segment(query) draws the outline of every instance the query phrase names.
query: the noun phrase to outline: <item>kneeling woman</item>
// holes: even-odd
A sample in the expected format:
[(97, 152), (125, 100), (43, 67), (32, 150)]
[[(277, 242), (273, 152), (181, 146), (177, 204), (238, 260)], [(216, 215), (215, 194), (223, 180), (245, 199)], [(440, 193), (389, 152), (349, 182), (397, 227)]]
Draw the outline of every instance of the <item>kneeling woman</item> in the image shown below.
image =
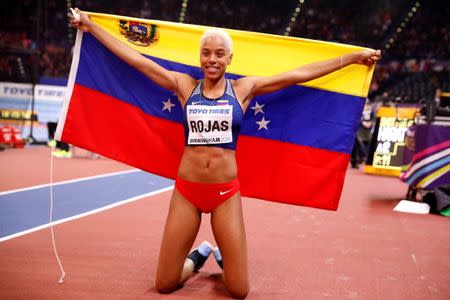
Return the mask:
[(268, 77), (244, 77), (237, 80), (229, 80), (225, 78), (225, 72), (233, 57), (232, 40), (224, 30), (212, 29), (205, 32), (200, 41), (200, 63), (204, 76), (203, 80), (197, 80), (187, 74), (167, 70), (151, 60), (146, 58), (110, 35), (100, 27), (92, 22), (86, 14), (77, 10), (81, 17), (79, 21), (72, 19), (73, 26), (93, 35), (111, 51), (127, 63), (141, 72), (160, 86), (176, 93), (184, 112), (186, 146), (180, 163), (163, 236), (156, 277), (156, 289), (162, 293), (169, 293), (177, 289), (199, 269), (212, 251), (213, 246), (205, 242), (189, 254), (199, 229), (202, 213), (211, 213), (211, 223), (215, 239), (220, 250), (215, 249), (214, 253), (223, 271), (223, 281), (231, 296), (237, 298), (245, 298), (249, 291), (246, 236), (244, 226), (235, 152), (236, 144), (244, 114), (253, 97), (279, 90), (286, 87), (311, 80), (328, 74), (353, 63), (371, 64), (380, 59), (380, 51), (370, 50), (359, 51), (329, 60), (300, 67), (291, 71)]

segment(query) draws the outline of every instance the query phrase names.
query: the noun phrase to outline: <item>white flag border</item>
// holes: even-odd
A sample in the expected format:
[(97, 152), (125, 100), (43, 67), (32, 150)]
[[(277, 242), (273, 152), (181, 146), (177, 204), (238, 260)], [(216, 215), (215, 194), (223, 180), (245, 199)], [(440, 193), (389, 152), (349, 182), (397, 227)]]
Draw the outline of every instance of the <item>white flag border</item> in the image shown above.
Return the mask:
[(59, 116), (58, 125), (55, 134), (55, 139), (61, 142), (62, 134), (64, 129), (66, 118), (67, 113), (70, 103), (73, 91), (74, 85), (79, 64), (80, 53), (82, 41), (83, 33), (81, 30), (77, 30), (76, 39), (74, 47), (73, 57), (70, 71), (68, 83), (65, 95), (63, 101), (63, 106)]

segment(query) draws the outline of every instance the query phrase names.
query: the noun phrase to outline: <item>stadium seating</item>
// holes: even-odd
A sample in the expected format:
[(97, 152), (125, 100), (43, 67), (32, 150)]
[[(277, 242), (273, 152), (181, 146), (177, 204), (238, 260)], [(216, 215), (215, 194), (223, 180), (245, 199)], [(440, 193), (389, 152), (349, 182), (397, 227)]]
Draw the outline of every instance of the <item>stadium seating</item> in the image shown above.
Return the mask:
[[(301, 5), (290, 35), (307, 38), (354, 44), (383, 50), (383, 58), (375, 72), (370, 95), (371, 101), (387, 94), (393, 100), (404, 102), (416, 102), (427, 99), (432, 99), (437, 88), (450, 93), (449, 66), (449, 20), (450, 8), (443, 3), (432, 1), (421, 2), (416, 8), (414, 16), (409, 16), (411, 7), (414, 2), (403, 0), (361, 2), (356, 0), (332, 1), (304, 0)], [(28, 82), (37, 81), (39, 77), (56, 78), (67, 78), (71, 60), (71, 50), (74, 40), (74, 30), (67, 27), (67, 12), (66, 1), (53, 1), (45, 2), (41, 22), (37, 23), (35, 16), (39, 9), (37, 1), (24, 1), (16, 4), (12, 9), (14, 13), (1, 17), (0, 24), (3, 28), (0, 37), (0, 81)], [(294, 0), (279, 1), (274, 8), (272, 1), (264, 0), (223, 0), (211, 2), (199, 0), (189, 0), (184, 22), (277, 34), (284, 34), (293, 13), (299, 2)], [(69, 1), (74, 6), (78, 6), (85, 10), (172, 21), (178, 21), (181, 9), (181, 1), (171, 0), (145, 1), (131, 1), (81, 0)], [(38, 24), (41, 30), (35, 30)]]

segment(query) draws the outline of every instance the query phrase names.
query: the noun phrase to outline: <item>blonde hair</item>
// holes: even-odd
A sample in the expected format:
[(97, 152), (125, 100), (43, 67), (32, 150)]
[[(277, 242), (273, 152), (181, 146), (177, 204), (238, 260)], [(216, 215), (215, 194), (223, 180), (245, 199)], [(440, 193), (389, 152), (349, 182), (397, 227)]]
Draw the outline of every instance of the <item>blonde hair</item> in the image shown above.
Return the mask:
[(207, 39), (211, 37), (218, 37), (223, 40), (225, 44), (225, 48), (229, 51), (229, 55), (233, 53), (233, 44), (232, 40), (230, 36), (225, 30), (218, 28), (212, 28), (207, 30), (203, 33), (203, 34), (200, 41), (200, 47), (201, 49), (204, 45)]

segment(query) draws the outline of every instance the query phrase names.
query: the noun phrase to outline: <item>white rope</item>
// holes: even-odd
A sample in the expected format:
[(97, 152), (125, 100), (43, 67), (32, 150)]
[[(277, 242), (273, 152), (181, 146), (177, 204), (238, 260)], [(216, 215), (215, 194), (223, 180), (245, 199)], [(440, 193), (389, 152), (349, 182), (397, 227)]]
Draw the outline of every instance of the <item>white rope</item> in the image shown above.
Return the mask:
[(54, 146), (52, 146), (51, 151), (50, 172), (50, 208), (49, 219), (51, 234), (54, 253), (60, 268), (61, 272), (61, 276), (58, 282), (58, 283), (62, 283), (64, 282), (65, 272), (62, 265), (61, 261), (57, 252), (54, 233), (52, 220), (53, 214), (53, 158)]

